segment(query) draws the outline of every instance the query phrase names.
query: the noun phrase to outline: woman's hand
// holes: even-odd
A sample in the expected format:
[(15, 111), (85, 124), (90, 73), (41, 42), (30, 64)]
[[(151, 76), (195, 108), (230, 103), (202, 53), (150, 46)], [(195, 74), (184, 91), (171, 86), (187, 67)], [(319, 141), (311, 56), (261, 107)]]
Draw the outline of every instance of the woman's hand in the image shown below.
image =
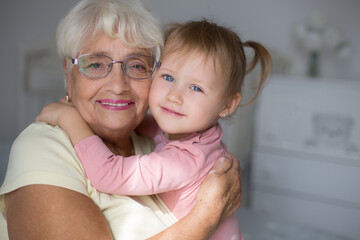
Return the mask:
[(190, 213), (165, 230), (149, 239), (153, 240), (172, 239), (190, 240), (194, 239), (201, 240), (205, 240), (209, 239), (219, 226), (223, 222), (238, 209), (241, 203), (241, 195), (242, 191), (241, 178), (241, 169), (237, 160), (232, 154), (225, 154), (217, 163), (202, 183), (196, 198), (196, 204), (190, 212)]
[(209, 220), (217, 221), (219, 226), (222, 223), (240, 207), (242, 197), (242, 178), (241, 169), (239, 163), (235, 157), (229, 153), (228, 153), (219, 160), (202, 183), (196, 198), (196, 208), (200, 209), (200, 213), (207, 215)]

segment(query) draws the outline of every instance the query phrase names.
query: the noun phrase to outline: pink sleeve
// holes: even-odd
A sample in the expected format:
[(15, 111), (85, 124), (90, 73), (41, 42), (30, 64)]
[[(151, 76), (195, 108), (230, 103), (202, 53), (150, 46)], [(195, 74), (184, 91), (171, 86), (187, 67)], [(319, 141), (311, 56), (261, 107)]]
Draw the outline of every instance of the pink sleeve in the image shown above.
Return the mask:
[(209, 240), (243, 240), (243, 237), (240, 230), (239, 225), (236, 214), (232, 214), (223, 224), (222, 223), (219, 227)]
[(183, 149), (169, 148), (157, 153), (152, 153), (148, 155), (125, 157), (113, 154), (102, 141), (98, 136), (91, 136), (79, 142), (75, 147), (76, 152), (83, 165), (85, 172), (91, 183), (96, 189), (103, 192), (127, 195), (144, 195), (170, 191), (179, 189), (198, 179), (199, 175), (203, 174), (205, 160), (203, 155), (198, 151), (195, 153)]

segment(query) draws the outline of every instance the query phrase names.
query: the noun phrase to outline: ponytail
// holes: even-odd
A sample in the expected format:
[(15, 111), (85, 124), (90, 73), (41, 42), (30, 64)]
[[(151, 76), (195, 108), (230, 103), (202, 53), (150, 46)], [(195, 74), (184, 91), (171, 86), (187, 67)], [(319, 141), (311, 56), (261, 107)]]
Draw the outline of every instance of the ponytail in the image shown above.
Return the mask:
[(257, 90), (254, 97), (247, 103), (241, 106), (245, 106), (249, 105), (255, 101), (256, 99), (260, 94), (265, 84), (266, 79), (268, 78), (271, 72), (272, 62), (270, 54), (264, 46), (256, 42), (252, 41), (246, 41), (248, 42), (244, 42), (243, 47), (248, 47), (253, 49), (254, 51), (254, 56), (250, 63), (248, 65), (246, 70), (246, 74), (251, 73), (260, 61), (260, 65), (261, 69), (259, 76), (254, 79), (259, 81), (258, 85)]

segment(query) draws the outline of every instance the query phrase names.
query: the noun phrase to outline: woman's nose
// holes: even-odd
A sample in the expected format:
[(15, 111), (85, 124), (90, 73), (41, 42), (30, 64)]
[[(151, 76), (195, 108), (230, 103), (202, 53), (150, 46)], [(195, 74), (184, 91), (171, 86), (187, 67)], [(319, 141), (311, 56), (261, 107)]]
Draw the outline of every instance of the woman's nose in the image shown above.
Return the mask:
[(106, 78), (106, 89), (112, 91), (117, 94), (119, 94), (130, 89), (129, 79), (126, 75), (122, 68), (122, 64), (120, 63), (116, 63), (115, 65), (114, 63), (110, 72)]

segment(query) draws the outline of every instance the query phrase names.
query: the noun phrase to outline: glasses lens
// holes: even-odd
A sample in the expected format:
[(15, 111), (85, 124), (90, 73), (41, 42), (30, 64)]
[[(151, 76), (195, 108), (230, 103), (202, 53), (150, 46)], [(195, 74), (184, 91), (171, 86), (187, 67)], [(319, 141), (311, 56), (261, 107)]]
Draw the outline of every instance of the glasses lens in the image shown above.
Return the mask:
[(124, 70), (129, 77), (131, 78), (138, 79), (142, 79), (149, 78), (153, 73), (156, 61), (155, 58), (148, 56), (133, 56), (129, 57), (123, 62), (124, 66)]
[(110, 65), (112, 61), (109, 57), (101, 55), (84, 55), (80, 57), (79, 56), (79, 61), (78, 66), (80, 70), (86, 77), (91, 78), (99, 78), (103, 77), (108, 73), (109, 65)]

